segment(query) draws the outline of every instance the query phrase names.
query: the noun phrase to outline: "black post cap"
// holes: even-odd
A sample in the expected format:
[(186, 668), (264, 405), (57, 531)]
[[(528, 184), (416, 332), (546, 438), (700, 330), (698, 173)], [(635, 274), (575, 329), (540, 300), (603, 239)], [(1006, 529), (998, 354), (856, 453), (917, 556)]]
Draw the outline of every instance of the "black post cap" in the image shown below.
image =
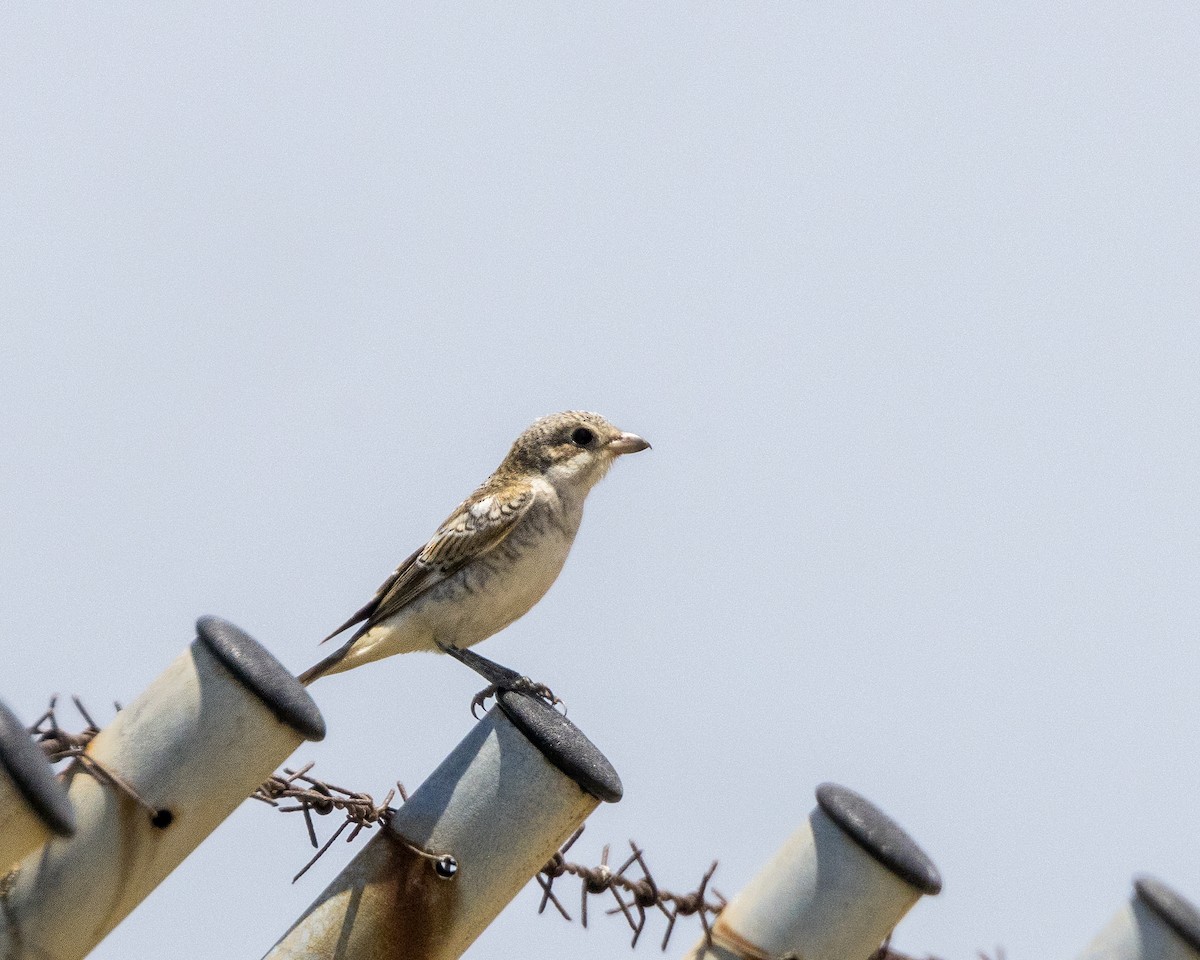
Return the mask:
[(326, 726), (319, 709), (303, 685), (261, 644), (234, 624), (214, 616), (202, 616), (196, 622), (197, 637), (235, 679), (261, 700), (278, 719), (310, 741), (321, 741), (326, 733)]
[(845, 833), (878, 862), (902, 879), (925, 894), (937, 894), (942, 889), (942, 880), (936, 867), (911, 837), (889, 817), (867, 800), (849, 788), (831, 783), (823, 783), (815, 790), (818, 805)]
[(48, 759), (18, 719), (4, 703), (0, 701), (0, 770), (4, 771), (29, 807), (50, 831), (61, 836), (71, 836), (75, 830), (75, 815), (64, 785), (56, 778)]
[(600, 750), (567, 718), (540, 699), (507, 691), (498, 695), (498, 705), (508, 719), (546, 758), (549, 762), (594, 797), (605, 802), (617, 802), (623, 797), (623, 787), (618, 774)]
[(1136, 896), (1157, 915), (1193, 950), (1200, 952), (1200, 913), (1194, 905), (1164, 883), (1150, 876), (1141, 876), (1134, 879), (1134, 885)]

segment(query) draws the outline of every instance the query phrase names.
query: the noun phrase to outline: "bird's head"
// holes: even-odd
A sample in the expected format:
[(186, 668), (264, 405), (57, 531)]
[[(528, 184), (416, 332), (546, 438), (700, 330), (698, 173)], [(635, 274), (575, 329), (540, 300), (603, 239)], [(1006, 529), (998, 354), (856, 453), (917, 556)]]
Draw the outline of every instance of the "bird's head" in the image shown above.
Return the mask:
[(621, 431), (602, 416), (591, 412), (571, 411), (543, 417), (536, 421), (517, 438), (500, 469), (516, 473), (541, 475), (558, 489), (572, 488), (587, 491), (600, 480), (619, 456), (648, 449), (651, 445), (639, 436)]

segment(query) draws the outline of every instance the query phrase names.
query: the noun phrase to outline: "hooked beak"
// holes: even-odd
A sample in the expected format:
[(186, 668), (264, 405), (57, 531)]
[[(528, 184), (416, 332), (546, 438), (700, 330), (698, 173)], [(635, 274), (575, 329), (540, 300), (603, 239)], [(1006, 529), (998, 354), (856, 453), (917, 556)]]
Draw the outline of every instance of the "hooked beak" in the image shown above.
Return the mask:
[(651, 448), (650, 443), (636, 434), (624, 432), (608, 443), (608, 449), (616, 455), (621, 455), (638, 452)]

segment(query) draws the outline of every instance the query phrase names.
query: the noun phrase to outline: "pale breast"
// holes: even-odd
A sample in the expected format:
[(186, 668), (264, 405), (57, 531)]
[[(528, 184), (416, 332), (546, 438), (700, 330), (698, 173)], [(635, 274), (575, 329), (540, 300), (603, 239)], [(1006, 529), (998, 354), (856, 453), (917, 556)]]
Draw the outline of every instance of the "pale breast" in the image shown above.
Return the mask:
[(506, 627), (529, 611), (547, 592), (561, 571), (573, 542), (579, 518), (555, 503), (547, 505), (536, 504), (511, 534), (498, 546), (454, 575), (454, 602), (438, 604), (437, 640), (465, 647), (477, 643)]

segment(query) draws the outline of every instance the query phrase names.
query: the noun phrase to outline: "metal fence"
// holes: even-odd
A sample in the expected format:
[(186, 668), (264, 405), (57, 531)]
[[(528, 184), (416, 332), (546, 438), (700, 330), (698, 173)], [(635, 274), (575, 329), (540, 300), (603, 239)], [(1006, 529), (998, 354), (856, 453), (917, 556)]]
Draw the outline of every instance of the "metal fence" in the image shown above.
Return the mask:
[[(636, 842), (610, 864), (607, 845), (598, 864), (584, 865), (568, 859), (588, 816), (601, 803), (621, 799), (621, 780), (604, 756), (573, 723), (541, 701), (507, 692), (410, 797), (400, 785), (381, 800), (319, 779), (311, 766), (278, 769), (301, 742), (324, 737), (324, 720), (307, 691), (272, 655), (239, 628), (217, 618), (201, 618), (195, 639), (149, 688), (102, 729), (77, 699), (80, 729), (67, 729), (56, 702), (28, 728), (0, 704), (0, 959), (77, 960), (84, 957), (243, 801), (249, 796), (301, 817), (316, 854), (299, 876), (339, 838), (371, 831), (370, 839), (267, 953), (266, 958), (458, 958), (531, 879), (543, 891), (539, 909), (588, 924), (589, 903), (628, 924), (634, 947), (653, 922), (659, 948), (667, 951), (684, 918), (700, 928), (687, 960), (908, 960), (887, 947), (891, 930), (922, 897), (939, 893), (942, 880), (932, 861), (898, 825), (862, 796), (834, 783), (819, 786), (811, 813), (755, 878), (729, 901), (712, 886), (717, 862), (684, 894), (661, 885)], [(1078, 960), (1200, 960), (1200, 912), (1159, 880), (1138, 878), (1133, 895)], [(337, 824), (322, 843), (317, 818), (332, 816)]]

